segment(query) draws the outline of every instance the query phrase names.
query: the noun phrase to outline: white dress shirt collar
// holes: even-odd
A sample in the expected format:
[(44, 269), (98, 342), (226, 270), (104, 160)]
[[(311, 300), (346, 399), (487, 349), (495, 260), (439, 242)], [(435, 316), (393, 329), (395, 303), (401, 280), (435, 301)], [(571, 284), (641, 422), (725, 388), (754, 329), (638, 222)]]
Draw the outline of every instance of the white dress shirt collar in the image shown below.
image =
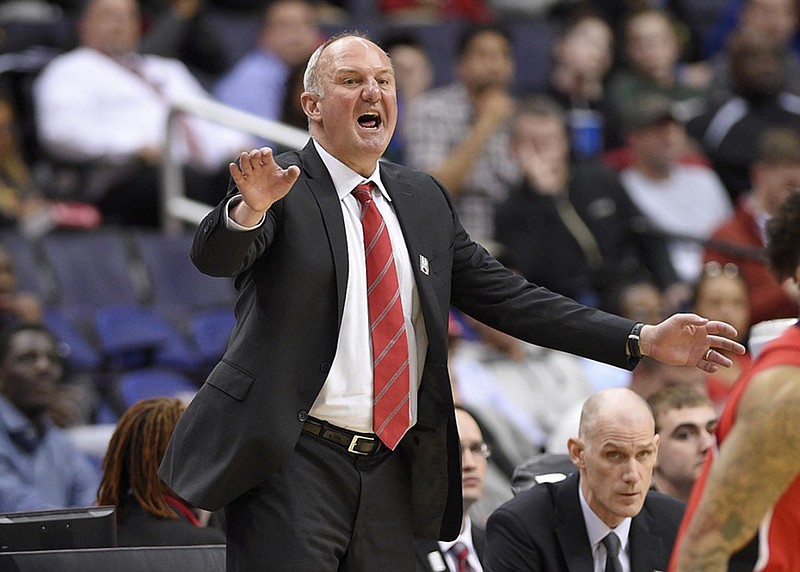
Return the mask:
[(380, 177), (380, 162), (377, 163), (375, 169), (371, 175), (366, 179), (357, 173), (327, 152), (317, 141), (312, 139), (314, 145), (329, 173), (333, 181), (337, 193), (340, 199), (342, 199), (351, 193), (356, 186), (370, 180), (375, 183), (387, 201), (391, 202), (391, 199), (387, 193)]

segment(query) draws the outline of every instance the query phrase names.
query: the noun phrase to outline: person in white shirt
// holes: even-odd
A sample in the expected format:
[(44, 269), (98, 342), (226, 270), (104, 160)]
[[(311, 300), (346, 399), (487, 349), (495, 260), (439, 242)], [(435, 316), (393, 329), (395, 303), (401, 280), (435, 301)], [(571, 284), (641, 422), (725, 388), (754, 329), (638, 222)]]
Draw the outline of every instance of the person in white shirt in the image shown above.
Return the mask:
[[(160, 165), (167, 147), (167, 122), (172, 103), (192, 98), (209, 98), (208, 94), (183, 63), (176, 59), (136, 53), (141, 33), (141, 15), (137, 0), (89, 0), (78, 22), (79, 47), (52, 59), (36, 79), (33, 89), (37, 134), (44, 153), (54, 160), (81, 166), (86, 177), (71, 198), (97, 204), (106, 218), (116, 222), (136, 224), (157, 224)], [(231, 159), (249, 145), (249, 139), (243, 134), (195, 116), (180, 117), (174, 132), (174, 151), (186, 166), (188, 196), (211, 204), (216, 203), (228, 178), (227, 166)]]
[(676, 117), (671, 100), (661, 96), (651, 95), (632, 103), (626, 123), (627, 138), (632, 154), (632, 164), (621, 172), (622, 183), (631, 199), (644, 215), (655, 232), (667, 235), (671, 262), (681, 280), (688, 284), (695, 284), (701, 273), (704, 241), (708, 239), (715, 228), (732, 214), (733, 209), (728, 192), (714, 170), (698, 161), (690, 163), (684, 159), (687, 155), (687, 135), (684, 127)]

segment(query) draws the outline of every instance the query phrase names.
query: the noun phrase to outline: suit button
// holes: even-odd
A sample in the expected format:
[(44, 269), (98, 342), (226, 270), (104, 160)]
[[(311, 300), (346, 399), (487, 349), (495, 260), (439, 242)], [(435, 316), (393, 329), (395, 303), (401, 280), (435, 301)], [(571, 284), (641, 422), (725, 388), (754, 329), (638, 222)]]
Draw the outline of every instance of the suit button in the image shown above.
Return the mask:
[(308, 412), (304, 410), (302, 410), (298, 412), (297, 417), (300, 422), (304, 422), (307, 420), (308, 416)]
[(329, 362), (322, 362), (320, 365), (320, 370), (325, 373), (329, 371), (331, 367), (331, 363)]

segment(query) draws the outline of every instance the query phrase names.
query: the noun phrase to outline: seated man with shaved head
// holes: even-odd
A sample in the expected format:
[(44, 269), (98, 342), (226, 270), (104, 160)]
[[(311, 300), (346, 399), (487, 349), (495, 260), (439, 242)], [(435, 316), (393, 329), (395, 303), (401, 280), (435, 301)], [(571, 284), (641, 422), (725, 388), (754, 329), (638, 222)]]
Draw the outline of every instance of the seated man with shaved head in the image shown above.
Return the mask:
[(569, 438), (568, 448), (571, 459), (578, 470), (561, 482), (543, 484), (524, 491), (495, 511), (488, 521), (486, 567), (490, 571), (543, 571), (570, 570), (615, 572), (666, 569), (684, 507), (683, 503), (650, 489), (659, 443), (652, 411), (642, 398), (628, 388), (613, 388), (596, 393), (587, 400), (582, 411), (578, 437)]

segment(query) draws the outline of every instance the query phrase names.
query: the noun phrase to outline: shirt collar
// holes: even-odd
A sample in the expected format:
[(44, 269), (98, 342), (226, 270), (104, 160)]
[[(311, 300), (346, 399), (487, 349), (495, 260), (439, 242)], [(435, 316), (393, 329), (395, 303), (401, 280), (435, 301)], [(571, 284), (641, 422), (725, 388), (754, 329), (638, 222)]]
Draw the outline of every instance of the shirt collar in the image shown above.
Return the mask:
[(376, 165), (376, 167), (372, 174), (366, 179), (362, 176), (351, 169), (326, 151), (316, 140), (312, 139), (315, 147), (327, 169), (333, 181), (338, 196), (340, 200), (349, 195), (356, 186), (370, 180), (375, 183), (386, 201), (391, 201), (380, 176), (380, 160)]
[[(41, 438), (33, 422), (19, 410), (16, 406), (3, 396), (0, 396), (0, 423), (5, 427), (8, 434), (14, 441), (23, 446), (30, 448), (34, 447), (40, 440)], [(43, 436), (53, 424), (45, 417), (42, 424), (43, 430)]]
[(631, 522), (631, 518), (627, 517), (615, 528), (608, 527), (594, 512), (590, 507), (584, 496), (580, 483), (578, 488), (580, 503), (588, 536), (593, 551), (606, 535), (612, 531), (619, 537), (621, 545), (620, 550), (625, 551), (627, 546)]

